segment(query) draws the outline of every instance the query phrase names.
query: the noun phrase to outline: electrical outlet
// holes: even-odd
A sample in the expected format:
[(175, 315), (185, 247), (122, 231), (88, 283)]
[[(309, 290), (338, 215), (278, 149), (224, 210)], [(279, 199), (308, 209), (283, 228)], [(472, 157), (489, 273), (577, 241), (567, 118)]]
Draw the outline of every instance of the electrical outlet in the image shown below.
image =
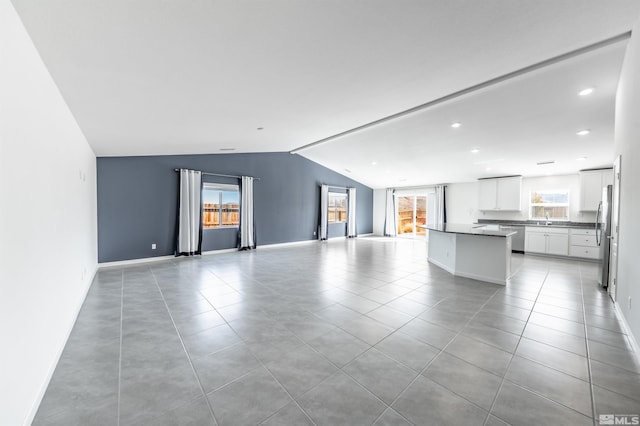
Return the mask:
[(313, 235), (316, 236), (317, 234), (316, 230), (315, 232), (314, 230)]
[(152, 251), (153, 250), (156, 250), (157, 246), (154, 242), (151, 246)]

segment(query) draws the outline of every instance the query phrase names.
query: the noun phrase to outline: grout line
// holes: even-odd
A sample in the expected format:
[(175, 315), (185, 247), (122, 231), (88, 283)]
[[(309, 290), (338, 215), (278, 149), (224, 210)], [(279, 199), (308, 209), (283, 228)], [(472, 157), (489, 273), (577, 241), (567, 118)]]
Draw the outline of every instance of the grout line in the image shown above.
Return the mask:
[[(483, 308), (493, 299), (500, 289), (498, 287), (494, 292), (478, 309), (469, 319), (464, 325), (448, 343), (423, 367), (415, 378), (399, 393), (389, 405), (389, 407), (396, 403), (415, 382), (421, 377), (432, 380), (422, 374), (431, 366), (431, 365), (435, 359), (437, 359), (456, 338), (461, 335), (463, 329), (467, 327)], [(448, 388), (434, 381), (434, 382), (448, 390), (450, 392), (462, 398), (466, 401), (484, 411), (487, 411), (473, 402), (459, 395)], [(375, 424), (382, 416), (383, 412), (374, 422)], [(441, 301), (439, 301), (434, 307), (438, 305)]]
[(119, 350), (118, 373), (118, 383), (117, 406), (117, 425), (120, 426), (121, 391), (122, 368), (123, 326), (124, 299), (124, 268), (121, 272), (121, 286), (120, 309), (120, 313)]
[(585, 338), (585, 345), (587, 362), (590, 392), (592, 413), (592, 417), (594, 425), (596, 424), (596, 414), (597, 416), (595, 401), (595, 392), (593, 380), (591, 360), (588, 335), (588, 329), (587, 324), (584, 297), (584, 283), (582, 277), (582, 270), (579, 265), (578, 267), (580, 283), (581, 297), (582, 303), (583, 315)]
[[(267, 367), (263, 361), (263, 360), (256, 356), (251, 348), (244, 338), (240, 336), (227, 319), (223, 315), (219, 313), (217, 308), (205, 297), (205, 299), (212, 307), (217, 314), (223, 319), (225, 323), (247, 347), (260, 366), (265, 369), (268, 373), (280, 386), (293, 402), (314, 426), (316, 423), (307, 413), (285, 387), (273, 374)], [(256, 368), (212, 391), (209, 393), (212, 393), (229, 385), (247, 376), (257, 369)], [(289, 402), (258, 423), (262, 424), (274, 416), (291, 403)], [(230, 285), (222, 278), (217, 275), (212, 271), (208, 271), (226, 284), (226, 285)], [(307, 344), (295, 334), (293, 335), (305, 345)], [(205, 398), (209, 404), (209, 401), (206, 393), (205, 392)], [(256, 280), (259, 285), (263, 286), (265, 285)], [(269, 316), (267, 312), (262, 311), (265, 315)], [(209, 405), (212, 413), (214, 412), (210, 404)], [(302, 347), (303, 345), (298, 346)]]
[(539, 289), (529, 314), (522, 331), (514, 348), (509, 361), (502, 376), (500, 384), (493, 398), (490, 408), (483, 424), (486, 426), (493, 411), (499, 395), (501, 391), (507, 374), (515, 356), (518, 348), (522, 339), (530, 318), (533, 313), (535, 306), (545, 284), (548, 278), (550, 273), (550, 269), (547, 269), (545, 276)]
[[(380, 419), (385, 413), (391, 410), (399, 415), (404, 418), (403, 416), (392, 408), (391, 405), (397, 401), (407, 390), (426, 370), (433, 362), (451, 343), (457, 337), (462, 334), (462, 332), (467, 325), (478, 315), (487, 304), (489, 304), (500, 291), (502, 289), (497, 289), (487, 300), (476, 312), (465, 324), (459, 332), (451, 339), (447, 345), (436, 354), (431, 360), (420, 372), (412, 382), (407, 385), (401, 393), (394, 400), (391, 404), (387, 404), (366, 388), (356, 380), (342, 369), (346, 367), (355, 361), (355, 359), (346, 364), (342, 367), (338, 367), (330, 361), (328, 359), (327, 361), (336, 367), (341, 372), (347, 376), (354, 381), (369, 394), (373, 395), (376, 399), (380, 401), (387, 407), (382, 413), (376, 420)], [(492, 402), (492, 404), (485, 419), (485, 425), (489, 418), (494, 407), (499, 393), (505, 380), (506, 380), (510, 383), (513, 383), (511, 381), (505, 378), (509, 368), (515, 356), (515, 353), (523, 337), (524, 327), (523, 330), (520, 334), (517, 345), (516, 346), (511, 354), (511, 358), (503, 375), (502, 380)], [(313, 421), (302, 407), (298, 403), (296, 399), (292, 397), (290, 393), (284, 387), (280, 381), (275, 378), (269, 369), (262, 360), (254, 355), (257, 360), (261, 366), (265, 368), (271, 376), (284, 390), (290, 397), (291, 399), (306, 416), (313, 422)], [(551, 272), (548, 269), (542, 283), (538, 289), (538, 292), (535, 300), (529, 312), (529, 316), (525, 324), (525, 329), (527, 325), (535, 307), (539, 297), (542, 293), (544, 287)], [(172, 320), (174, 326), (177, 331), (177, 328), (167, 304), (161, 289), (155, 276), (152, 270), (152, 274), (156, 282), (156, 286), (157, 286), (166, 308)], [(122, 314), (123, 309), (124, 291), (124, 281), (123, 283), (121, 293), (121, 332), (120, 355), (120, 363), (122, 356), (122, 323), (123, 319)], [(400, 312), (412, 318), (410, 321), (417, 318), (425, 312), (430, 311), (442, 302), (446, 298), (431, 306), (427, 306), (425, 310), (419, 314), (415, 316), (410, 315), (405, 313), (401, 311)], [(324, 357), (324, 355), (320, 354), (317, 350), (304, 340), (303, 340), (294, 333), (293, 333), (302, 343), (299, 347), (294, 350), (304, 347), (309, 348), (320, 355)], [(585, 305), (584, 298), (584, 284), (582, 281), (582, 272), (580, 269), (580, 288), (583, 307), (583, 316), (585, 316), (584, 305)], [(330, 378), (335, 376), (339, 372), (336, 372), (320, 382), (310, 389), (304, 393), (298, 398), (300, 398), (315, 389), (322, 383), (323, 383)], [(192, 368), (194, 372), (204, 394), (210, 409), (213, 416), (214, 414), (212, 408), (209, 401), (207, 397), (207, 393), (204, 393), (204, 390), (197, 374), (192, 363)], [(516, 384), (515, 385), (533, 393), (539, 396), (555, 403), (567, 407), (563, 404), (561, 404), (543, 395), (541, 395), (534, 391), (530, 390), (523, 386)], [(227, 285), (226, 281), (221, 277), (219, 277), (212, 271), (213, 265), (207, 265), (206, 271), (211, 273)], [(229, 327), (237, 334), (237, 333), (229, 323), (226, 318), (219, 313), (217, 309), (213, 305), (213, 308), (222, 318)], [(279, 408), (276, 412), (271, 415), (261, 422), (264, 422), (273, 417), (289, 404), (288, 402), (284, 407)], [(241, 379), (252, 372), (249, 372), (238, 378), (220, 387), (219, 389), (229, 384)], [(381, 341), (394, 334), (398, 332), (402, 327), (398, 327), (394, 331), (379, 341)], [(365, 342), (369, 348), (359, 355), (356, 358), (367, 352), (371, 350), (375, 345), (371, 345)], [(390, 282), (382, 282), (381, 286), (391, 284), (403, 278), (399, 278), (394, 281)], [(592, 410), (594, 406), (593, 389), (593, 384), (590, 379), (591, 386), (592, 392)], [(262, 285), (266, 288), (272, 291), (270, 287), (266, 284), (263, 284), (256, 280), (252, 278), (258, 284)], [(271, 317), (271, 314), (267, 312), (260, 309), (261, 312), (268, 317)], [(385, 354), (385, 356), (392, 359), (397, 363), (401, 365), (405, 365), (404, 364), (392, 358)], [(314, 313), (305, 308), (300, 308), (306, 311), (315, 316), (318, 316)], [(397, 298), (380, 305), (385, 306), (390, 303), (397, 299)], [(119, 409), (119, 399), (120, 385), (119, 383), (118, 398), (118, 411)], [(408, 276), (418, 273), (422, 273), (419, 271), (417, 272), (408, 273), (407, 277)], [(231, 286), (237, 293), (243, 293), (234, 287)], [(361, 316), (365, 316), (367, 315), (354, 310), (357, 313)], [(445, 386), (442, 386), (450, 392), (457, 394)], [(476, 405), (474, 403), (463, 397), (462, 397), (471, 404)], [(211, 304), (208, 298), (204, 297), (207, 303)], [(244, 339), (243, 339), (239, 335), (241, 342), (246, 343)], [(346, 331), (339, 326), (336, 327), (345, 332)], [(178, 334), (182, 342), (182, 337), (178, 330)], [(191, 359), (187, 351), (187, 355), (191, 364)], [(429, 344), (424, 342), (419, 339), (415, 339), (425, 344)], [(186, 348), (183, 342), (183, 348), (186, 353)], [(486, 342), (481, 342), (491, 346), (494, 346)], [(590, 363), (589, 365), (589, 373), (591, 377)], [(342, 305), (347, 309), (352, 309), (347, 306)], [(585, 320), (584, 325), (585, 329), (587, 325)], [(411, 372), (416, 371), (411, 368), (410, 367)], [(586, 358), (590, 361), (588, 354)], [(416, 291), (414, 288), (409, 291)], [(398, 296), (398, 298), (402, 297), (406, 295)], [(386, 324), (382, 323), (381, 324), (388, 327)], [(585, 343), (587, 340), (586, 335), (585, 337)], [(341, 288), (336, 286), (332, 288)], [(372, 318), (372, 320), (378, 322), (378, 321)], [(335, 304), (340, 302), (334, 301)], [(354, 335), (354, 338), (361, 340), (356, 337)], [(247, 278), (251, 278), (250, 276), (246, 276)], [(332, 324), (328, 320), (327, 323)], [(347, 332), (348, 334), (352, 336), (352, 334)], [(325, 332), (319, 336), (326, 334)], [(436, 383), (440, 384), (434, 380), (432, 380)], [(485, 411), (486, 409), (479, 407)], [(120, 379), (120, 372), (119, 374), (119, 381)], [(349, 290), (341, 289), (347, 291)], [(497, 376), (494, 372), (493, 374)], [(511, 334), (518, 335), (513, 333)], [(193, 289), (197, 291), (199, 290)], [(325, 321), (327, 320), (321, 319)], [(468, 336), (472, 338), (474, 337)], [(228, 348), (224, 348), (223, 350)], [(573, 411), (577, 411), (572, 409)], [(119, 414), (118, 417), (119, 420)]]
[[(263, 367), (269, 374), (281, 387), (287, 394), (291, 399), (293, 403), (294, 403), (313, 425), (318, 425), (311, 417), (303, 408), (296, 399), (290, 393), (285, 387), (273, 374), (259, 358), (258, 360)], [(276, 412), (266, 418), (259, 423), (260, 425), (267, 421), (273, 417), (277, 414), (284, 408), (291, 403), (286, 403), (283, 407), (279, 408)], [(328, 377), (332, 377), (332, 375)]]
[[(572, 407), (568, 406), (549, 397), (525, 386), (514, 382), (508, 379), (503, 379), (503, 381), (506, 380), (510, 383), (536, 395), (551, 402), (555, 404), (560, 405), (574, 412), (583, 416), (588, 417), (588, 416)], [(584, 379), (576, 377), (570, 374), (552, 367), (547, 366), (538, 361), (528, 359), (529, 358), (523, 357), (530, 361), (541, 365), (545, 367), (559, 372), (572, 377), (586, 383)], [(540, 342), (540, 343), (568, 352), (573, 353), (573, 352), (548, 344), (549, 343)], [(582, 296), (582, 287), (581, 272), (578, 268), (581, 292)], [(540, 294), (546, 282), (546, 277), (545, 279), (545, 283), (541, 286), (539, 294)], [(585, 334), (585, 345), (587, 345), (587, 337)], [(583, 357), (589, 362), (589, 356)], [(589, 376), (589, 382), (591, 386), (591, 376)], [(592, 417), (592, 418), (595, 425), (595, 417)], [(575, 266), (579, 268), (579, 264)], [(500, 388), (502, 388), (502, 384), (501, 382)], [(584, 325), (586, 328), (586, 321)], [(516, 356), (514, 351), (514, 357)], [(533, 314), (533, 307), (532, 312)], [(582, 357), (581, 355), (578, 356)], [(506, 371), (505, 376), (506, 378)], [(590, 363), (589, 366), (590, 369)], [(593, 404), (593, 398), (592, 401)], [(494, 402), (495, 405), (495, 399)]]
[[(376, 395), (343, 369), (349, 365), (358, 358), (373, 349), (375, 348), (364, 341), (362, 341), (370, 347), (365, 350), (343, 366), (340, 367), (321, 353), (315, 348), (306, 342), (302, 345), (308, 347), (337, 369), (337, 371), (331, 374), (303, 393), (299, 397), (299, 399), (303, 397), (314, 390), (322, 384), (338, 374), (341, 373), (348, 377), (358, 386), (381, 403), (386, 406), (381, 415), (392, 407)], [(300, 407), (307, 417), (309, 417), (304, 410)], [(358, 340), (360, 339), (352, 335), (350, 335)], [(410, 425), (414, 423), (409, 421)], [(328, 332), (324, 334), (330, 333)]]
[(187, 358), (190, 367), (194, 375), (199, 386), (206, 403), (209, 409), (211, 415), (216, 425), (220, 425), (216, 417), (210, 402), (198, 375), (190, 355), (187, 349), (182, 336), (178, 328), (172, 315), (156, 276), (152, 268), (148, 267), (157, 289), (158, 289), (161, 298), (167, 312), (175, 329), (181, 345)]
[[(394, 411), (404, 419), (411, 424), (414, 424), (392, 408), (391, 406), (382, 400), (345, 371), (342, 369), (355, 360), (355, 358), (348, 363), (341, 367), (340, 367), (334, 363), (312, 346), (292, 332), (296, 338), (300, 340), (303, 343), (297, 349), (304, 346), (310, 349), (319, 355), (337, 369), (337, 371), (319, 382), (314, 386), (306, 391), (297, 398), (300, 399), (313, 390), (325, 382), (339, 373), (344, 374), (352, 380), (361, 388), (381, 403), (386, 406), (385, 410), (381, 413), (381, 416), (390, 409)], [(306, 417), (316, 426), (315, 422), (298, 402), (298, 400), (292, 396), (284, 386), (273, 374), (260, 358), (254, 356), (260, 364), (260, 365), (266, 369), (274, 380), (280, 385)], [(369, 348), (355, 357), (359, 357), (373, 348), (373, 346), (343, 329), (339, 326), (331, 323), (320, 317), (313, 312), (303, 308), (304, 311), (332, 325), (338, 329), (348, 334), (358, 340), (366, 344)], [(234, 330), (232, 325), (228, 322), (224, 316), (218, 313), (225, 321), (228, 326), (235, 332), (242, 341), (246, 344), (245, 340)], [(263, 423), (278, 413), (283, 407), (264, 420), (261, 422)], [(440, 300), (435, 304), (419, 314), (420, 315), (424, 312), (433, 308), (443, 300)], [(366, 316), (362, 314), (346, 306), (340, 305), (346, 308), (353, 311), (361, 316)], [(240, 379), (240, 377), (220, 387), (224, 387)], [(397, 330), (384, 337), (386, 338), (395, 333)], [(391, 284), (391, 282), (383, 282), (383, 285)], [(268, 313), (263, 311), (265, 315), (270, 316)], [(419, 316), (414, 316), (412, 320), (417, 318)], [(212, 305), (212, 306), (217, 313), (217, 309)], [(263, 285), (257, 279), (258, 284)], [(330, 332), (319, 335), (319, 337)], [(340, 287), (332, 287), (336, 289)], [(245, 377), (248, 373), (241, 377)], [(334, 301), (334, 304), (339, 303)], [(383, 337), (380, 341), (385, 339)], [(414, 371), (411, 367), (410, 370)], [(222, 278), (218, 277), (223, 280)]]

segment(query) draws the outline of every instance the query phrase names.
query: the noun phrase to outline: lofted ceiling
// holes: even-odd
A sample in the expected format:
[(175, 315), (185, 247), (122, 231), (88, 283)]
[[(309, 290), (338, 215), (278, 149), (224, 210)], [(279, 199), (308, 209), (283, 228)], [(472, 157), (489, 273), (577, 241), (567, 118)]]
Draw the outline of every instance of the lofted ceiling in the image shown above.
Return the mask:
[[(612, 163), (615, 90), (625, 50), (625, 37), (488, 86), (386, 122), (302, 149), (307, 145), (585, 47), (628, 33), (640, 14), (640, 3), (635, 0), (519, 0), (437, 0), (323, 0), (187, 0), (13, 0), (14, 6), (91, 146), (97, 156), (112, 156), (293, 151), (372, 187), (399, 187), (474, 180), (481, 177), (518, 174), (527, 176), (574, 172), (580, 169), (604, 166)], [(596, 88), (592, 96), (580, 97), (576, 92), (586, 87)], [(579, 137), (575, 132), (590, 128), (590, 135)], [(463, 125), (455, 130), (449, 126), (456, 120)], [(537, 162), (555, 161), (553, 165), (537, 166)]]

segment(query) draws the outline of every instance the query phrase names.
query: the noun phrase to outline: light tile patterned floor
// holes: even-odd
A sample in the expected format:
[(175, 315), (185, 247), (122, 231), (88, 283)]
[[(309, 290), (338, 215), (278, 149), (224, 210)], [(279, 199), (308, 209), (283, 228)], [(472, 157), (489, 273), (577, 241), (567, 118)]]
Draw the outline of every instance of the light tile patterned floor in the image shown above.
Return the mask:
[(392, 425), (596, 425), (599, 414), (640, 413), (640, 366), (607, 295), (597, 285), (595, 263), (514, 255), (515, 276), (507, 287), (454, 277), (427, 262), (424, 242), (375, 238), (361, 238), (274, 248), (262, 247), (253, 252), (230, 253), (99, 270), (36, 417), (35, 425)]

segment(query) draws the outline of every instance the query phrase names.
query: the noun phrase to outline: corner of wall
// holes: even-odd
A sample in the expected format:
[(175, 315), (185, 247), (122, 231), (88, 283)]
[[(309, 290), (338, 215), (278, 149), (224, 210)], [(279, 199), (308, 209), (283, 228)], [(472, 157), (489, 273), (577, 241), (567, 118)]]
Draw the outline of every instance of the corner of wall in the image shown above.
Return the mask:
[(31, 423), (96, 271), (97, 259), (96, 157), (10, 1), (0, 0), (0, 37), (3, 41), (0, 71), (0, 91), (3, 95), (0, 167), (0, 193), (3, 200), (11, 200), (11, 209), (0, 209), (0, 233), (4, 241), (0, 248), (1, 272), (0, 282), (11, 283), (10, 287), (0, 286), (3, 320), (0, 324), (0, 336), (12, 343), (3, 348), (3, 365), (12, 367), (3, 369), (0, 390), (1, 405), (0, 424), (14, 425)]
[(640, 341), (640, 270), (637, 266), (637, 255), (640, 251), (640, 199), (637, 195), (637, 187), (640, 182), (640, 150), (637, 143), (640, 138), (640, 128), (638, 114), (640, 107), (640, 81), (637, 77), (640, 73), (640, 20), (638, 20), (633, 29), (631, 38), (628, 42), (617, 91), (616, 98), (615, 129), (615, 156), (621, 156), (618, 261), (617, 290), (617, 306), (627, 323), (636, 342)]

